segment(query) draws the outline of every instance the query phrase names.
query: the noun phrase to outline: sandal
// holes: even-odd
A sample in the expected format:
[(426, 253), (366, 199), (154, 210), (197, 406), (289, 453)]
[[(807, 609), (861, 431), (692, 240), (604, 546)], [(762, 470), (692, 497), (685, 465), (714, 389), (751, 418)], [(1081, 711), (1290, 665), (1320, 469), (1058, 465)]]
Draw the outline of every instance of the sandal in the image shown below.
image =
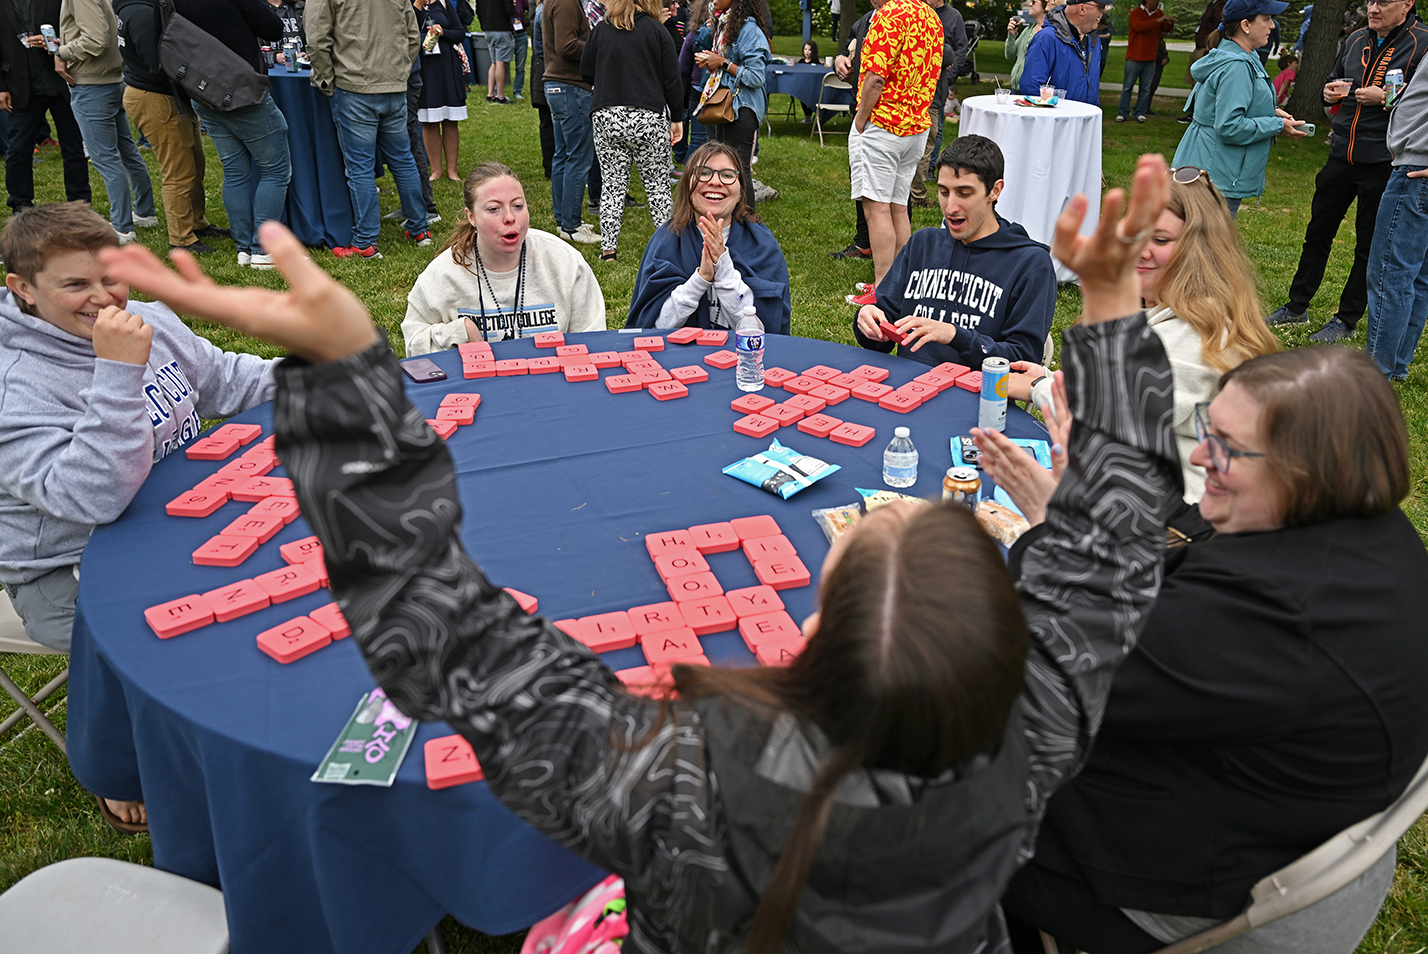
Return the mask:
[(601, 251), (599, 254), (599, 261), (604, 262), (613, 262), (617, 260), (617, 251)]
[(124, 835), (132, 835), (142, 833), (148, 833), (149, 829), (147, 823), (133, 823), (127, 822), (118, 817), (108, 806), (103, 796), (95, 796), (101, 815), (106, 823), (117, 832)]

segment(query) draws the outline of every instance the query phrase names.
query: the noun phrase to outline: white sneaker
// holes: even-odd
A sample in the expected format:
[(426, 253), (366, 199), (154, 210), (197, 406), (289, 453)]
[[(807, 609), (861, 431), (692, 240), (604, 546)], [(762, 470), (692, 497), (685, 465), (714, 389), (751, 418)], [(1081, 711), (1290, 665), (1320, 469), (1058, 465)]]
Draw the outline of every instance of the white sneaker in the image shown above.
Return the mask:
[(248, 267), (251, 262), (251, 256), (249, 252), (237, 252), (237, 264), (241, 267)]
[(150, 216), (143, 216), (135, 214), (133, 217), (133, 224), (138, 227), (155, 227), (159, 225), (159, 220), (156, 215)]
[(270, 270), (274, 268), (273, 261), (270, 255), (253, 253), (249, 257), (249, 266), (254, 269), (265, 270)]
[(428, 223), (431, 224), (439, 223), (442, 219), (441, 215), (437, 213), (428, 213)]
[(135, 231), (121, 232), (116, 229), (115, 231), (121, 245), (127, 244), (136, 240), (137, 237)]
[(565, 237), (569, 240), (577, 243), (586, 244), (597, 244), (601, 241), (601, 237), (590, 224), (582, 222), (578, 229), (572, 233), (566, 233)]

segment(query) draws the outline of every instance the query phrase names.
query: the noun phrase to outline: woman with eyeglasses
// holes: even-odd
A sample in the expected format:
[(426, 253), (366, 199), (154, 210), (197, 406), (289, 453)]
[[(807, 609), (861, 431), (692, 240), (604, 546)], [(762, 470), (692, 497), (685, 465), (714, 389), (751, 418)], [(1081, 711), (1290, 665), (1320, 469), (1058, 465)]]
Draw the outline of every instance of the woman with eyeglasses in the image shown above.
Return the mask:
[[(1196, 503), (1204, 493), (1205, 470), (1190, 459), (1198, 440), (1193, 417), (1194, 406), (1213, 397), (1219, 377), (1249, 358), (1276, 351), (1280, 345), (1263, 320), (1253, 272), (1225, 203), (1203, 170), (1188, 167), (1173, 169), (1169, 204), (1160, 216), (1136, 267), (1147, 323), (1160, 338), (1172, 364), (1175, 393), (1175, 429), (1182, 467), (1186, 502)], [(1051, 379), (1047, 368), (1030, 362), (1013, 362), (1008, 395), (1019, 400), (1030, 400), (1045, 410), (1051, 403)]]
[(655, 231), (640, 262), (626, 327), (673, 328), (692, 324), (707, 329), (734, 328), (746, 305), (754, 305), (767, 333), (790, 333), (791, 297), (787, 264), (778, 242), (745, 200), (739, 155), (726, 143), (708, 142), (690, 154), (676, 189), (673, 218)]
[(1273, 17), (1288, 8), (1284, 0), (1227, 0), (1221, 26), (1224, 35), (1217, 48), (1190, 66), (1195, 84), (1185, 109), (1193, 115), (1174, 156), (1175, 167), (1193, 166), (1207, 170), (1211, 181), (1225, 197), (1234, 217), (1243, 199), (1262, 195), (1265, 185), (1265, 172), (1272, 138), (1282, 133), (1291, 138), (1304, 138), (1309, 134), (1299, 129), (1306, 124), (1276, 106), (1276, 93), (1256, 51), (1267, 44), (1275, 23)]

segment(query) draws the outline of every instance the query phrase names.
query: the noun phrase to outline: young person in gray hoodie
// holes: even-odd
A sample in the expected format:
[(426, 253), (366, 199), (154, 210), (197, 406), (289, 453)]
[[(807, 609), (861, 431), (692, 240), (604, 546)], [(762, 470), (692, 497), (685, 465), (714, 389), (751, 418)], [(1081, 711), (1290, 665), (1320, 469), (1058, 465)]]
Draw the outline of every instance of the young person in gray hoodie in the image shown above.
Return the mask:
[(192, 332), (162, 303), (130, 302), (128, 286), (108, 276), (96, 253), (119, 242), (112, 226), (82, 202), (20, 209), (0, 233), (0, 249), (8, 270), (5, 291), (0, 292), (0, 579), (32, 640), (59, 650), (69, 651), (80, 558), (94, 526), (112, 521), (123, 512), (157, 461), (199, 435), (201, 418), (225, 418), (269, 399), (273, 393), (272, 362), (253, 355), (226, 353)]

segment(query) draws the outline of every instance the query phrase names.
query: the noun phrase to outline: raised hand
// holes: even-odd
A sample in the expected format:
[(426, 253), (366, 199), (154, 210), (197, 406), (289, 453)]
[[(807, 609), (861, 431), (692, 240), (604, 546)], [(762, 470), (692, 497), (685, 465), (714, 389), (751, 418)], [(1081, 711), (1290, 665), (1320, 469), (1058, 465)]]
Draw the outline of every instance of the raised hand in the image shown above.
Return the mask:
[(1033, 527), (1044, 521), (1046, 505), (1060, 480), (1037, 462), (1035, 458), (1000, 432), (974, 428), (971, 432), (980, 453), (980, 466), (1004, 490)]

